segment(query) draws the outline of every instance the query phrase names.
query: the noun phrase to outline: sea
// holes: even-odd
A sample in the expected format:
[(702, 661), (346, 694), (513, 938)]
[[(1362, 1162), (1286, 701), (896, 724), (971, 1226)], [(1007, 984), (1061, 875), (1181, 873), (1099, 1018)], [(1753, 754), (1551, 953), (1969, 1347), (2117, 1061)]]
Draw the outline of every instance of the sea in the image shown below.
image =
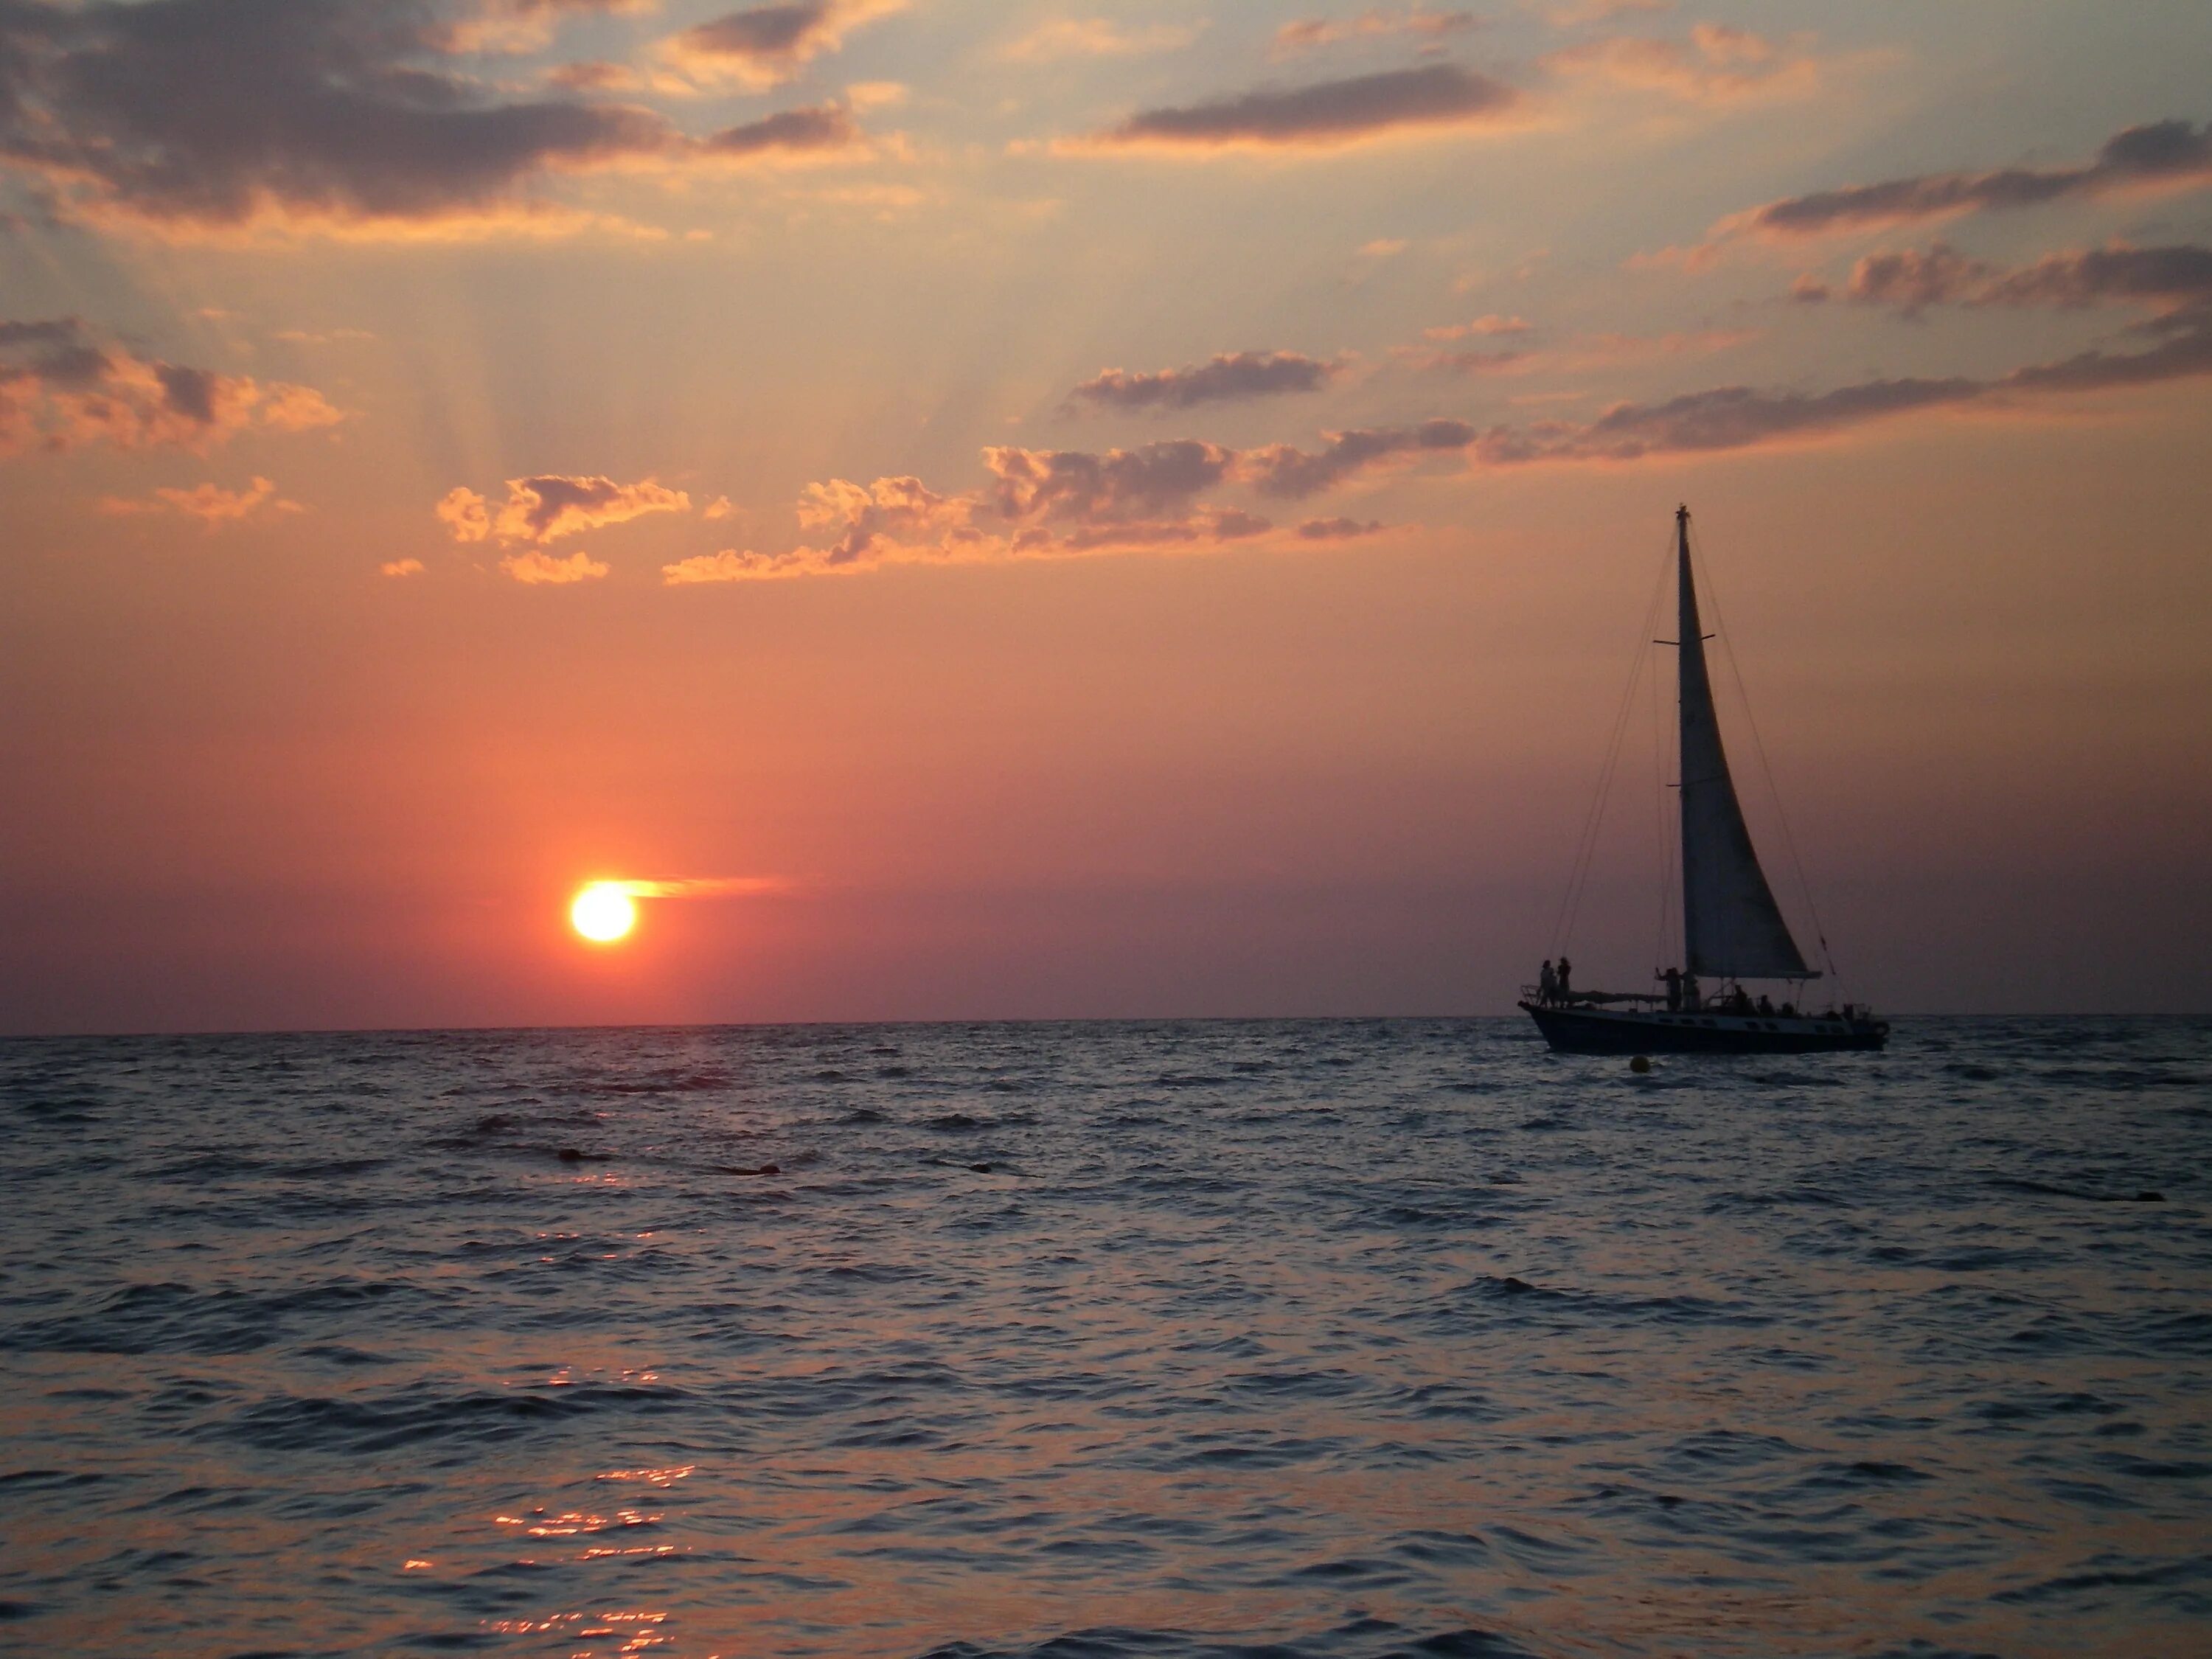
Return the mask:
[(1553, 1057), (1519, 1019), (913, 1024), (17, 1040), (0, 1043), (0, 1651), (40, 1656), (838, 1656), (842, 1659), (1381, 1659), (1381, 1656), (2194, 1656), (2212, 1640), (2212, 1021), (1900, 1019), (1887, 1053), (1778, 1059)]

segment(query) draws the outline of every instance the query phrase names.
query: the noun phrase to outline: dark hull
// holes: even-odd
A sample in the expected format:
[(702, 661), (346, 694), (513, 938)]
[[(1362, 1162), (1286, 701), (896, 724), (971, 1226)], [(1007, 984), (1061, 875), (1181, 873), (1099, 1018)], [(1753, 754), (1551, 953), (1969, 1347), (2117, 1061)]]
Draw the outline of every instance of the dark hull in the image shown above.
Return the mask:
[(1524, 1001), (1518, 1005), (1530, 1015), (1554, 1052), (1591, 1054), (1765, 1054), (1881, 1050), (1890, 1030), (1886, 1022), (1860, 1018), (1790, 1018), (1723, 1013), (1673, 1014), (1579, 1006), (1554, 1006)]

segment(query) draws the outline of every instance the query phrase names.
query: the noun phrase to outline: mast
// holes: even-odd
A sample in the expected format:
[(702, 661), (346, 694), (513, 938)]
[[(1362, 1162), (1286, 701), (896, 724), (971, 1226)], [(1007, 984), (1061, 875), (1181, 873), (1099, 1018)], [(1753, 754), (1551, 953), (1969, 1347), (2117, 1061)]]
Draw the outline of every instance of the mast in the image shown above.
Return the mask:
[(1694, 587), (1688, 542), (1689, 510), (1684, 504), (1677, 511), (1680, 777), (1684, 937), (1687, 969), (1693, 975), (1714, 978), (1812, 977), (1771, 894), (1741, 811), (1717, 722)]

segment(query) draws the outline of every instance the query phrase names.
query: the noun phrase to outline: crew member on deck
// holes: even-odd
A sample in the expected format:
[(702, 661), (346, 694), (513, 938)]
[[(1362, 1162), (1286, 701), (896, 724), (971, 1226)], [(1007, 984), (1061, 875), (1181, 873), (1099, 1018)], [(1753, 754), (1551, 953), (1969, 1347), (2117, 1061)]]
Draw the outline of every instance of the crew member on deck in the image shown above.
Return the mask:
[(1552, 962), (1547, 958), (1541, 965), (1539, 979), (1539, 1001), (1547, 1006), (1554, 1000), (1558, 989), (1558, 981)]
[(1571, 962), (1563, 954), (1557, 964), (1557, 994), (1559, 1000), (1564, 1002), (1571, 999)]
[(1668, 1012), (1673, 1013), (1680, 1012), (1682, 999), (1682, 975), (1679, 969), (1669, 967), (1662, 975), (1666, 986), (1666, 1006)]

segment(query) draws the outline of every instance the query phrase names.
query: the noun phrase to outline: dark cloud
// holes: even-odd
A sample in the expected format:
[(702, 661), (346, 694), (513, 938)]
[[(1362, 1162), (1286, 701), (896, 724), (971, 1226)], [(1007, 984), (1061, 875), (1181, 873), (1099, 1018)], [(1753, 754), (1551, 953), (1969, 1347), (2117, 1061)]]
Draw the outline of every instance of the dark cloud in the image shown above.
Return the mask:
[(1398, 132), (1496, 124), (1516, 112), (1522, 94), (1501, 82), (1449, 63), (1327, 81), (1289, 90), (1261, 89), (1213, 102), (1141, 112), (1089, 143), (1115, 148), (1152, 147), (1204, 150), (1240, 146), (1332, 147)]
[(2028, 395), (2095, 392), (2212, 375), (2212, 307), (2198, 302), (2166, 314), (2156, 326), (2164, 337), (2149, 349), (2125, 353), (2094, 349), (2052, 363), (2028, 366), (1995, 379), (1880, 378), (1814, 394), (1737, 386), (1696, 392), (1654, 404), (1622, 404), (1589, 422), (1549, 422), (1480, 429), (1453, 421), (1334, 433), (1317, 453), (1279, 445), (1243, 455), (1239, 470), (1265, 494), (1297, 498), (1316, 494), (1395, 461), (1422, 453), (1461, 453), (1473, 466), (1504, 466), (1548, 462), (1628, 461), (1656, 455), (1725, 452), (1840, 434), (1914, 411), (1998, 404)]
[(738, 12), (684, 31), (679, 38), (694, 52), (750, 58), (788, 58), (811, 37), (817, 35), (825, 27), (831, 9), (822, 0), (812, 0), (811, 3), (770, 4)]
[(236, 223), (270, 206), (314, 216), (416, 217), (490, 203), (535, 170), (661, 149), (671, 136), (661, 118), (641, 110), (562, 101), (483, 104), (469, 82), (415, 61), (434, 52), (437, 20), (427, 6), (405, 0), (151, 0), (73, 8), (15, 0), (0, 31), (0, 160), (44, 175), (61, 190), (153, 219)]
[(2186, 120), (2169, 119), (2124, 130), (2106, 142), (2092, 161), (2073, 167), (2039, 169), (2013, 167), (1988, 172), (1929, 174), (1826, 191), (1770, 203), (1741, 217), (1741, 223), (1749, 228), (1780, 235), (1802, 236), (1950, 216), (1970, 211), (2021, 208), (2072, 196), (2095, 196), (2133, 187), (2191, 183), (2212, 178), (2212, 124), (2195, 128)]
[(2212, 307), (2212, 248), (2192, 245), (2172, 245), (2142, 248), (2118, 246), (2084, 252), (2052, 255), (1989, 283), (1972, 300), (1981, 305), (2081, 307), (2111, 300), (2154, 303), (2162, 308)]
[(1994, 268), (1963, 255), (1939, 242), (1925, 251), (1910, 250), (1878, 253), (1861, 258), (1855, 266), (1844, 294), (1853, 301), (1888, 307), (1911, 314), (1926, 307), (1959, 300), (1986, 283)]
[(1262, 495), (1297, 500), (1325, 491), (1346, 479), (1392, 459), (1427, 453), (1462, 452), (1480, 436), (1478, 429), (1467, 422), (1449, 419), (1433, 419), (1412, 426), (1353, 429), (1327, 434), (1322, 449), (1310, 453), (1288, 445), (1272, 445), (1244, 453), (1239, 471)]
[(1532, 366), (1541, 355), (1528, 349), (1506, 349), (1490, 351), (1468, 350), (1403, 353), (1420, 367), (1474, 376), (1510, 372)]
[(626, 89), (637, 83), (635, 72), (623, 64), (605, 60), (584, 60), (561, 64), (547, 72), (547, 83), (569, 91), (586, 92)]
[(205, 450), (246, 430), (297, 431), (336, 423), (343, 415), (313, 388), (167, 362), (101, 336), (81, 318), (0, 321), (0, 455), (30, 450), (63, 451), (104, 442), (117, 447), (172, 446)]
[(699, 143), (649, 109), (569, 98), (502, 100), (449, 68), (453, 33), (427, 0), (146, 0), (66, 6), (40, 0), (6, 0), (0, 6), (0, 164), (40, 178), (68, 215), (120, 216), (168, 229), (234, 227), (270, 219), (297, 225), (506, 218), (542, 209), (526, 187), (545, 174), (644, 160), (670, 165), (778, 149), (823, 147), (834, 125), (819, 111), (794, 112)]
[(533, 18), (558, 16), (568, 13), (615, 13), (648, 10), (654, 0), (486, 0), (482, 10), (493, 16), (509, 15)]
[(1199, 440), (1178, 440), (1104, 452), (1040, 450), (1008, 447), (985, 449), (984, 461), (997, 480), (987, 494), (990, 506), (1000, 517), (1012, 521), (1076, 520), (1097, 524), (1170, 516), (1187, 509), (1195, 495), (1224, 482), (1236, 462), (1236, 452)]
[(1125, 409), (1186, 409), (1203, 403), (1322, 390), (1339, 371), (1339, 367), (1293, 352), (1249, 351), (1217, 355), (1203, 364), (1134, 374), (1118, 368), (1109, 369), (1074, 388), (1070, 397), (1104, 406)]
[(680, 32), (664, 44), (665, 57), (688, 73), (704, 79), (728, 78), (757, 88), (790, 81), (813, 58), (839, 49), (847, 31), (874, 18), (902, 9), (905, 0), (790, 0), (739, 10)]
[(1532, 434), (1522, 441), (1486, 434), (1477, 458), (1503, 462), (1552, 459), (1632, 459), (1649, 454), (1739, 449), (1802, 437), (1832, 435), (1895, 416), (1927, 409), (1991, 402), (2013, 393), (2078, 392), (2146, 385), (2212, 374), (2212, 328), (2199, 325), (2148, 351), (2123, 354), (2092, 349), (2058, 362), (2027, 367), (1990, 380), (1960, 378), (1877, 380), (1818, 394), (1774, 392), (1735, 386), (1691, 394), (1655, 405), (1621, 405), (1585, 428)]
[(1769, 392), (1736, 386), (1691, 393), (1655, 404), (1621, 404), (1586, 426), (1536, 427), (1516, 433), (1498, 428), (1483, 435), (1477, 459), (1498, 464), (1557, 459), (1633, 459), (1650, 454), (1737, 449), (1800, 435), (1829, 434), (1910, 410), (1966, 401), (1988, 391), (1984, 384), (1965, 379), (1884, 379), (1813, 394)]
[[(2212, 248), (2186, 244), (2141, 248), (2123, 245), (2048, 255), (2031, 265), (2009, 270), (1965, 256), (1940, 241), (1925, 250), (1887, 251), (1858, 259), (1843, 293), (1852, 301), (1892, 308), (1910, 315), (1932, 305), (1955, 304), (1971, 307), (2080, 307), (2110, 301), (2149, 304), (2166, 314), (2212, 305)], [(1826, 287), (1802, 279), (1792, 293), (1802, 298), (1826, 298)]]
[(33, 321), (0, 321), (0, 378), (33, 376), (52, 387), (78, 388), (94, 384), (107, 372), (112, 362), (108, 353), (95, 343), (89, 327), (79, 318), (65, 317)]
[(1352, 539), (1377, 533), (1386, 527), (1380, 520), (1361, 520), (1340, 517), (1308, 519), (1297, 526), (1296, 533), (1302, 539), (1323, 542)]
[(745, 156), (778, 151), (796, 155), (842, 150), (862, 142), (861, 133), (848, 111), (839, 106), (829, 105), (783, 111), (757, 120), (726, 129), (702, 141), (704, 149), (719, 155)]

